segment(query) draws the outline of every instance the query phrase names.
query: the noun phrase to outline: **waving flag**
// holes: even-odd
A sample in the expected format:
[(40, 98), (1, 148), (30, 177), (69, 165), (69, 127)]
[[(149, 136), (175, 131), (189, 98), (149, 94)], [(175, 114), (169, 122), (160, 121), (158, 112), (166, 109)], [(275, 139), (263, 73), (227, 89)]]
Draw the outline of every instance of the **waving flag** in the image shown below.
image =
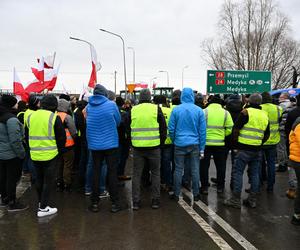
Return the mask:
[(29, 95), (25, 92), (24, 88), (16, 72), (15, 67), (13, 70), (14, 77), (13, 75), (13, 92), (16, 96), (20, 96), (23, 101), (27, 102), (28, 100)]
[(49, 69), (45, 71), (45, 75), (44, 82), (39, 81), (39, 79), (35, 79), (29, 83), (29, 84), (25, 89), (26, 92), (29, 93), (33, 92), (36, 93), (40, 93), (44, 91), (46, 89), (50, 91), (52, 91), (54, 88), (56, 84), (59, 67), (55, 69)]
[(26, 92), (30, 94), (31, 93), (41, 93), (45, 88), (44, 84), (43, 84), (37, 79), (33, 79), (35, 80), (31, 81), (25, 89)]
[(42, 83), (44, 82), (44, 59), (42, 56), (41, 60), (39, 60), (38, 68), (31, 68), (32, 70), (32, 72), (36, 78), (37, 79)]
[(47, 90), (52, 91), (54, 88), (56, 84), (58, 72), (59, 72), (60, 65), (55, 69), (53, 69), (46, 71), (44, 85), (45, 85), (45, 89), (49, 89)]
[[(54, 68), (54, 64), (56, 53), (55, 51), (53, 54), (54, 55), (49, 55), (44, 57), (44, 68), (47, 69), (52, 69)], [(40, 59), (38, 58), (37, 60), (39, 64), (40, 60)]]
[(97, 70), (98, 72), (101, 68), (101, 64), (97, 61), (97, 54), (95, 49), (93, 45), (89, 43), (90, 47), (91, 54), (92, 66), (92, 70), (89, 81), (88, 86), (92, 88), (94, 88), (97, 82)]

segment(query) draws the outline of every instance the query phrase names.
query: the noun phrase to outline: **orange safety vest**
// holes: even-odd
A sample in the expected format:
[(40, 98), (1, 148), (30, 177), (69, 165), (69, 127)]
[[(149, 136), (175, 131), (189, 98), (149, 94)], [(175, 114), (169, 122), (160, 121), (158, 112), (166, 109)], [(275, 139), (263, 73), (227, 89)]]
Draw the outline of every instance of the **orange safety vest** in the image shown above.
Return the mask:
[[(74, 145), (75, 143), (72, 137), (68, 128), (65, 128), (66, 136), (66, 140), (65, 147), (70, 147)], [(67, 115), (66, 113), (62, 112), (57, 112), (57, 115), (61, 118), (62, 122), (63, 124), (64, 122), (65, 118)]]

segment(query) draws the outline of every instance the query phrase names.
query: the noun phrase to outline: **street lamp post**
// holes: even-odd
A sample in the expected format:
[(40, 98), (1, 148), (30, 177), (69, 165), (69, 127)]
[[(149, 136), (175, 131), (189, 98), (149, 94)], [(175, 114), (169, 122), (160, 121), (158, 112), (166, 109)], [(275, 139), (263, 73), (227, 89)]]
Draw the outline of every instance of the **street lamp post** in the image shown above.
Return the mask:
[[(90, 42), (89, 42), (85, 40), (73, 37), (68, 37), (72, 40), (80, 41), (86, 43), (90, 46), (91, 49), (93, 46)], [(102, 66), (101, 65), (99, 62), (100, 69), (99, 67), (99, 71), (100, 70)], [(93, 59), (92, 50), (91, 51), (91, 55), (93, 61)], [(97, 71), (97, 65), (96, 67), (96, 73)], [(98, 60), (97, 62), (94, 63), (98, 64)]]
[(133, 47), (128, 47), (129, 50), (130, 48), (133, 52), (133, 83), (135, 83), (135, 51)]
[(166, 73), (167, 75), (167, 87), (169, 87), (169, 75), (168, 71), (162, 70), (160, 70), (159, 73)]
[(117, 71), (114, 71), (114, 85), (115, 93), (116, 95), (117, 83)]
[(183, 90), (184, 82), (184, 70), (190, 66), (187, 65), (183, 67), (182, 72), (182, 88)]
[(123, 38), (121, 38), (123, 37), (115, 33), (102, 29), (100, 29), (100, 31), (105, 32), (118, 37), (121, 39), (123, 46), (123, 59), (124, 69), (124, 73), (125, 89), (125, 99), (127, 99), (127, 82), (126, 69), (126, 65), (125, 50), (125, 43)]

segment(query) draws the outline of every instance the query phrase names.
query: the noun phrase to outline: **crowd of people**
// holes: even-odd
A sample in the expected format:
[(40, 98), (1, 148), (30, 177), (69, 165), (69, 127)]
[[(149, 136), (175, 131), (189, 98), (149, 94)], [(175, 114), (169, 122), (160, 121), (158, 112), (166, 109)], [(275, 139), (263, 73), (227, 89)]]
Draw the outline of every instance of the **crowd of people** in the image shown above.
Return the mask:
[[(238, 94), (224, 95), (211, 95), (206, 100), (200, 93), (195, 94), (191, 88), (174, 91), (171, 102), (164, 96), (151, 96), (150, 89), (142, 89), (137, 103), (125, 101), (98, 83), (92, 95), (79, 101), (64, 94), (58, 98), (50, 94), (40, 98), (31, 94), (28, 105), (10, 95), (3, 95), (0, 100), (0, 183), (1, 207), (6, 208), (8, 212), (22, 211), (29, 207), (16, 198), (16, 186), (22, 174), (30, 174), (32, 183), (36, 188), (38, 197), (37, 216), (42, 217), (57, 213), (57, 208), (50, 206), (49, 201), (52, 183), (56, 182), (57, 192), (71, 192), (75, 188), (82, 188), (87, 196), (91, 197), (89, 211), (99, 212), (99, 203), (102, 198), (111, 197), (111, 212), (116, 213), (122, 209), (119, 188), (122, 181), (132, 180), (132, 210), (139, 210), (142, 206), (141, 185), (151, 185), (151, 207), (157, 210), (160, 206), (160, 191), (167, 192), (172, 200), (179, 201), (182, 186), (192, 191), (194, 201), (199, 201), (202, 195), (209, 195), (211, 183), (217, 186), (217, 194), (223, 194), (225, 187), (225, 181), (229, 182), (232, 192), (230, 198), (223, 201), (225, 206), (240, 209), (242, 204), (253, 209), (257, 206), (259, 193), (265, 191), (271, 194), (274, 190), (276, 171), (283, 172), (288, 170), (287, 197), (296, 201), (292, 218), (292, 224), (300, 226), (300, 95), (293, 99), (286, 93), (281, 94), (277, 104), (267, 92), (242, 96)], [(247, 200), (240, 200), (243, 187), (243, 176), (246, 166), (250, 188), (245, 190), (248, 194)], [(130, 151), (133, 159), (132, 176), (124, 175)], [(231, 161), (231, 178), (226, 180), (226, 166), (228, 155)], [(216, 176), (209, 177), (209, 169), (212, 158), (216, 167)]]

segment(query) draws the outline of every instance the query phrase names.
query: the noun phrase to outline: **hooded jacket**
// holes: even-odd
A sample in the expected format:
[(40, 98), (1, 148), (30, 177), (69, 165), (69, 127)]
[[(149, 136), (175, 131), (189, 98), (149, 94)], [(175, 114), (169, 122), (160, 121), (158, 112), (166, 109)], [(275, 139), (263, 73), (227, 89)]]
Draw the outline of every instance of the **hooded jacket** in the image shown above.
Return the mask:
[(206, 140), (206, 125), (205, 116), (203, 110), (199, 107), (194, 104), (194, 94), (192, 88), (184, 88), (181, 95), (181, 104), (175, 107), (171, 113), (170, 120), (168, 125), (170, 137), (174, 144), (179, 147), (183, 147), (193, 145), (199, 145), (199, 151), (204, 151), (205, 144)]
[(59, 112), (63, 112), (67, 114), (63, 123), (64, 127), (69, 129), (69, 131), (73, 139), (75, 139), (77, 132), (74, 120), (73, 119), (68, 113), (68, 112), (70, 109), (70, 102), (64, 99), (59, 99), (58, 104), (57, 111)]
[(118, 148), (119, 144), (118, 132), (117, 128), (120, 124), (121, 118), (117, 105), (106, 97), (102, 95), (96, 95), (89, 97), (89, 103), (86, 108), (86, 112), (87, 118), (86, 123), (87, 127), (86, 134), (88, 145), (89, 150), (106, 150), (116, 148)]
[(6, 108), (0, 105), (0, 160), (9, 160), (14, 158), (18, 158), (23, 159), (25, 156), (25, 150), (23, 146), (24, 132), (23, 126), (15, 115), (14, 115)]

